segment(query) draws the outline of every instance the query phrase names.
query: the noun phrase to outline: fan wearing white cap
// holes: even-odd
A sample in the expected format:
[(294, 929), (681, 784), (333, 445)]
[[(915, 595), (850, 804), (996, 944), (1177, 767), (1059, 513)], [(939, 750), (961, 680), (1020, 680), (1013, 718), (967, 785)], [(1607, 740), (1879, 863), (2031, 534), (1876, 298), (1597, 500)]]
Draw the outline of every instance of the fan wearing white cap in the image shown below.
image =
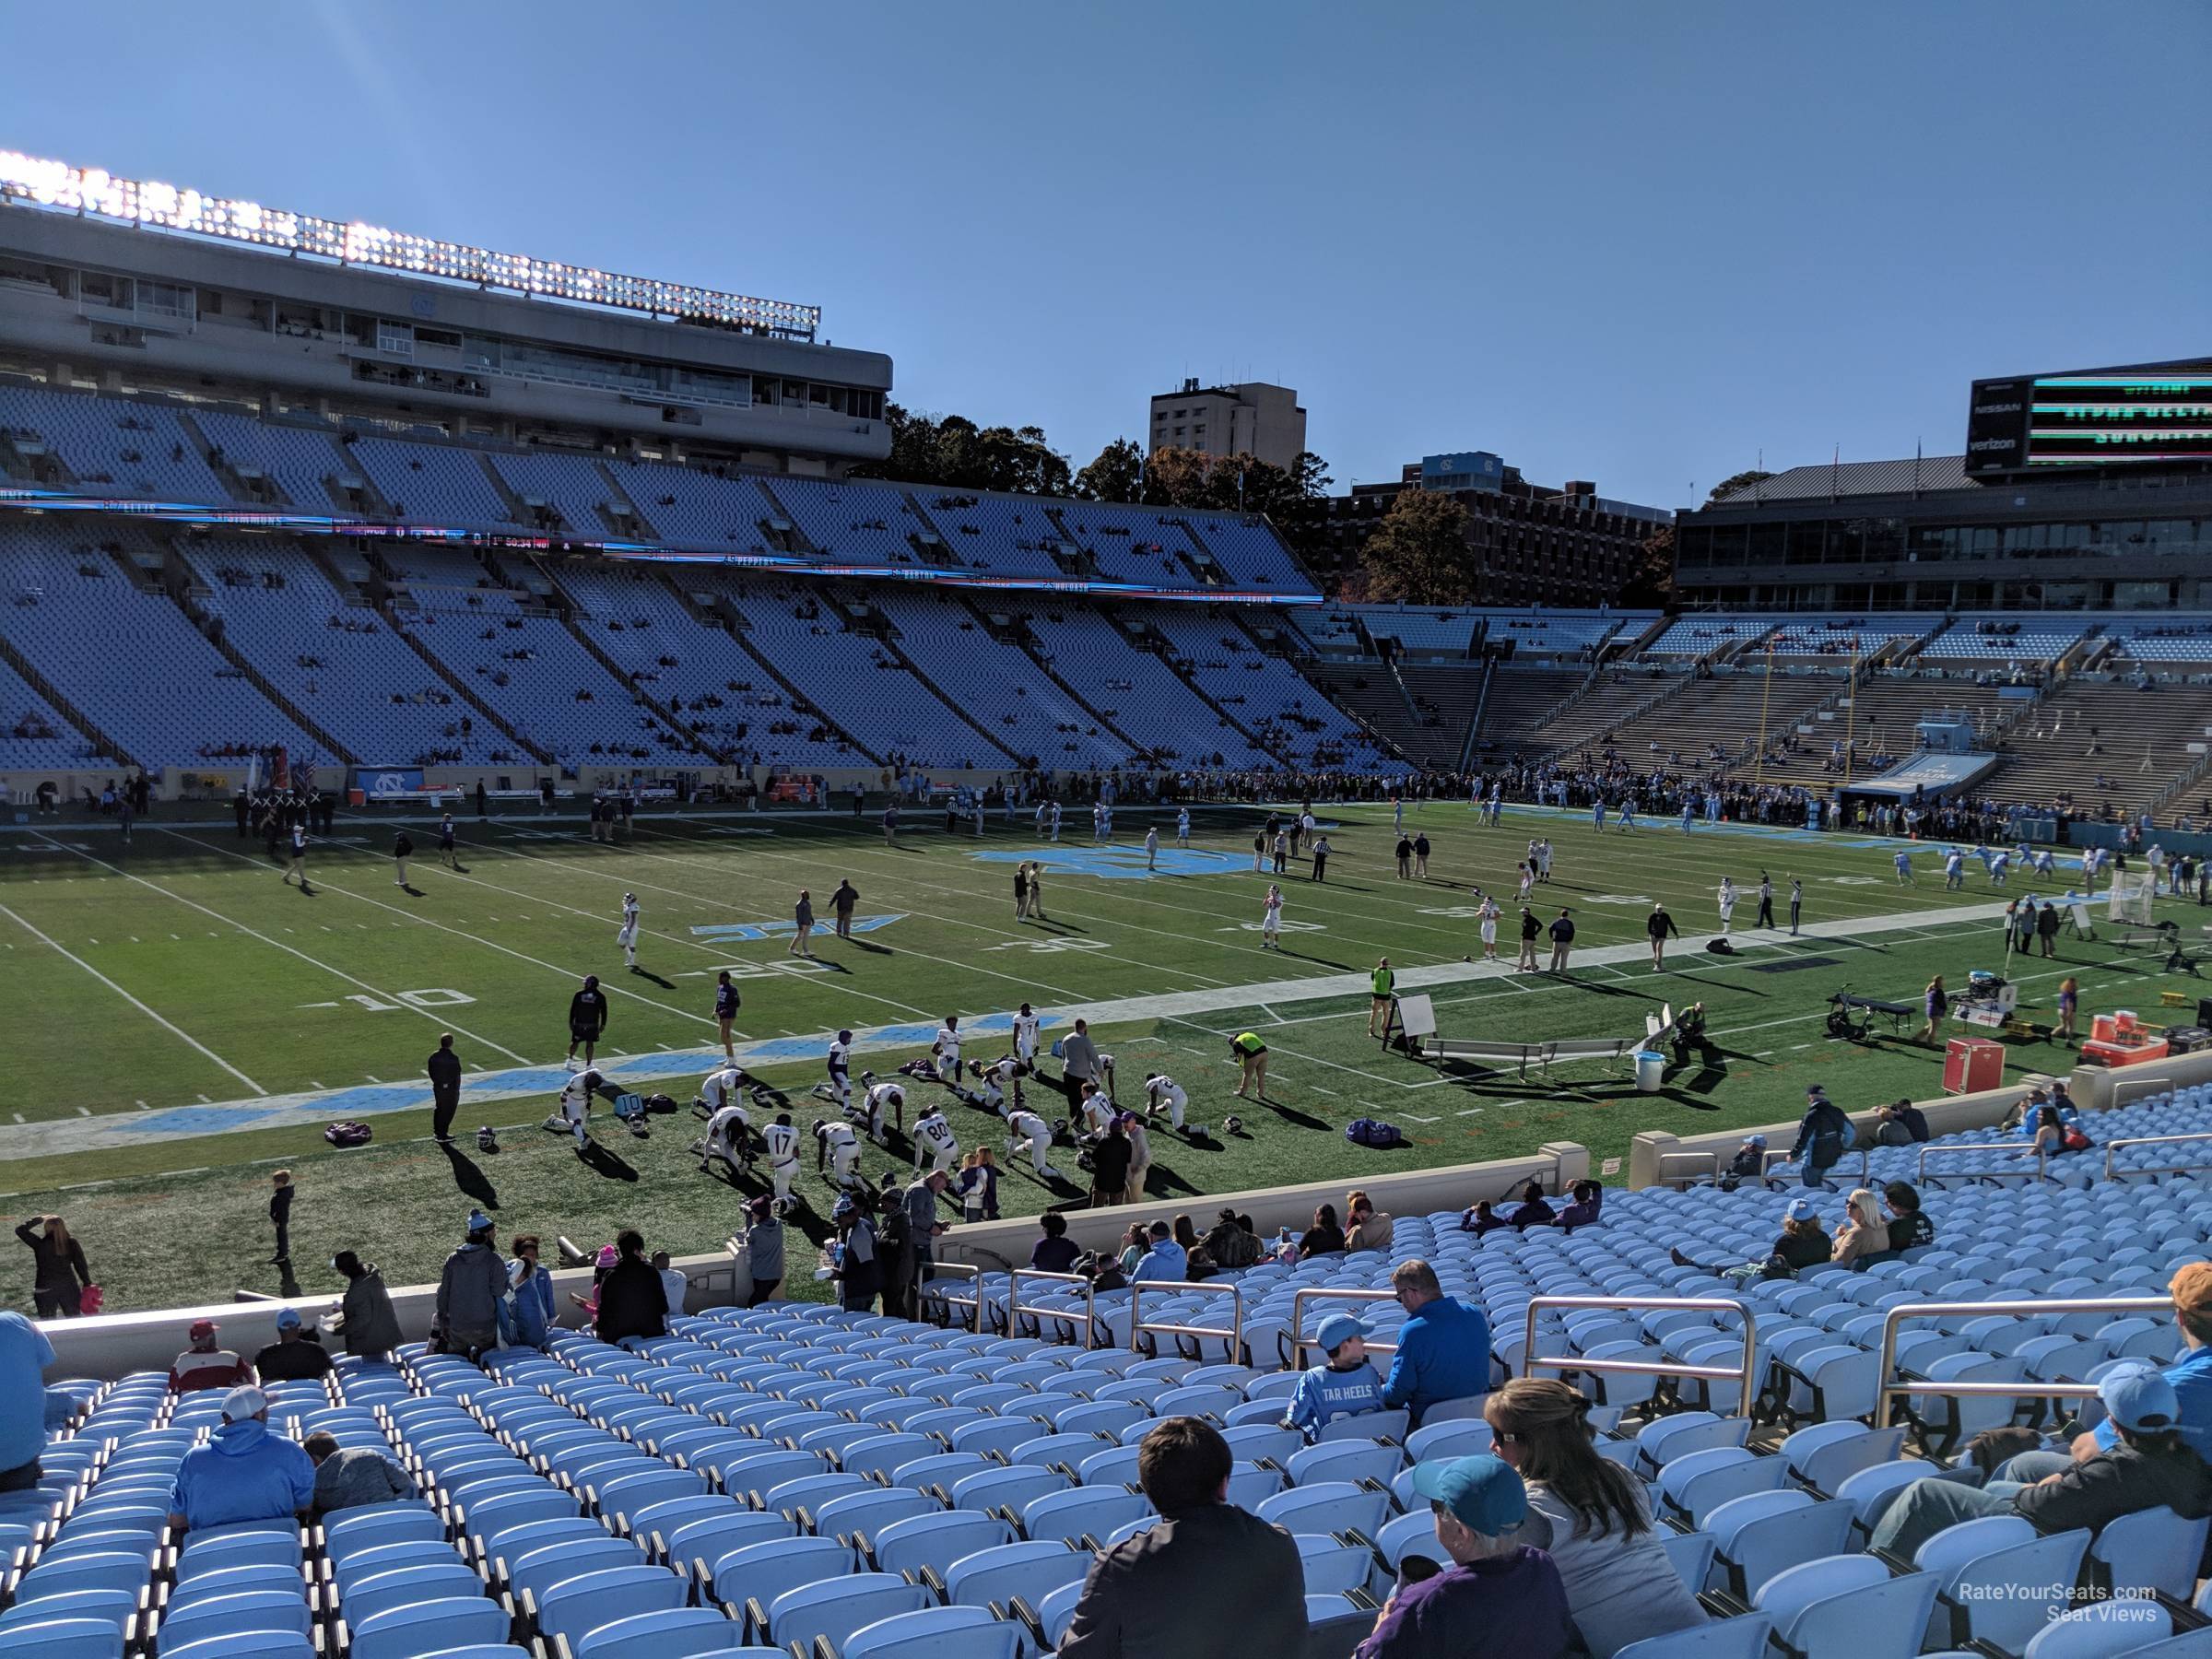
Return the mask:
[(1283, 1426), (1302, 1430), (1310, 1439), (1316, 1438), (1324, 1426), (1336, 1418), (1382, 1410), (1383, 1381), (1365, 1354), (1364, 1339), (1370, 1333), (1359, 1320), (1346, 1313), (1333, 1313), (1321, 1321), (1314, 1336), (1327, 1361), (1302, 1372), (1283, 1419)]
[(296, 1441), (270, 1434), (267, 1424), (268, 1398), (260, 1387), (248, 1383), (229, 1390), (223, 1400), (223, 1421), (209, 1442), (186, 1453), (178, 1468), (170, 1504), (171, 1524), (182, 1532), (254, 1521), (308, 1519), (312, 1506), (315, 1469), (307, 1453)]
[(2180, 1401), (2171, 1382), (2146, 1364), (2112, 1370), (2099, 1382), (2098, 1396), (2116, 1434), (2112, 1448), (2069, 1464), (2059, 1472), (2030, 1485), (1997, 1478), (1978, 1488), (1946, 1480), (1925, 1479), (1910, 1483), (1892, 1499), (1873, 1530), (1870, 1548), (1893, 1550), (1908, 1558), (1937, 1532), (1965, 1520), (1995, 1515), (2020, 1515), (2044, 1535), (2085, 1528), (2095, 1534), (2117, 1519), (2166, 1506), (2187, 1521), (2212, 1513), (2212, 1471), (2182, 1439)]

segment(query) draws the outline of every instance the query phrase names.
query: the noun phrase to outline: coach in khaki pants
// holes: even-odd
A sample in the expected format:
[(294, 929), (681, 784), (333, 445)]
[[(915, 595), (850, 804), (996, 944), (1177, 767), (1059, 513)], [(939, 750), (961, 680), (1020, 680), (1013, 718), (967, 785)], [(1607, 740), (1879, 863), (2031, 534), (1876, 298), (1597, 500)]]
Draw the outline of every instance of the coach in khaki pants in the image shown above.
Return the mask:
[(1563, 972), (1567, 971), (1571, 951), (1576, 930), (1568, 909), (1562, 908), (1548, 930), (1552, 944), (1549, 971)]

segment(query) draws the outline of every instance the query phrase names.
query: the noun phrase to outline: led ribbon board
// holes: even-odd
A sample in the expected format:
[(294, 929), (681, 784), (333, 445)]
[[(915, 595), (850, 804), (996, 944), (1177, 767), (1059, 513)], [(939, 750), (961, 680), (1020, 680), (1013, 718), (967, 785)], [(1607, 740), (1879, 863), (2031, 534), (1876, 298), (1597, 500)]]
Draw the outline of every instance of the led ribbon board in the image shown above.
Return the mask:
[(141, 181), (0, 149), (0, 198), (363, 265), (532, 295), (813, 339), (821, 319), (819, 307), (747, 296), (547, 261), (427, 238), (356, 221), (339, 222), (151, 181)]

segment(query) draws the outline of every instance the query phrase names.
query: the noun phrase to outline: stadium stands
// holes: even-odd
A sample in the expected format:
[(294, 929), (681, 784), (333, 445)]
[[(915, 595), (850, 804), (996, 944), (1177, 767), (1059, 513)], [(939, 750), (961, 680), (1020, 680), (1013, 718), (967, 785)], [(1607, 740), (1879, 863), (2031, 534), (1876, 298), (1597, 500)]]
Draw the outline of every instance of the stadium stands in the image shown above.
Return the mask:
[(900, 648), (951, 703), (971, 709), (1010, 753), (1055, 768), (1113, 768), (1130, 763), (1134, 751), (1103, 727), (1090, 711), (1061, 688), (1024, 653), (1010, 646), (993, 645), (982, 625), (956, 598), (945, 594), (883, 594), (876, 605), (898, 630)]
[(2102, 631), (2117, 642), (2117, 654), (2125, 661), (2163, 672), (2162, 665), (2175, 665), (2198, 673), (2212, 668), (2212, 622), (2168, 618), (2110, 623)]
[(593, 454), (543, 451), (520, 453), (489, 452), (488, 461), (510, 491), (525, 509), (524, 523), (533, 522), (527, 512), (533, 502), (543, 502), (572, 534), (595, 539), (611, 535), (635, 535), (643, 531), (642, 524), (609, 510), (618, 503), (627, 507)]
[(164, 406), (19, 385), (0, 385), (0, 436), (44, 488), (77, 488), (88, 493), (197, 502), (229, 499), (173, 411)]
[(2212, 726), (2202, 692), (2154, 683), (2144, 688), (2106, 679), (2075, 677), (2046, 692), (2011, 733), (2003, 766), (1981, 787), (2006, 800), (2050, 804), (2069, 797), (2080, 813), (2101, 811), (2108, 804), (2115, 813), (2130, 814), (2143, 810), (2202, 758), (2189, 753), (2189, 744), (2205, 742)]
[(1465, 657), (1470, 653), (1480, 620), (1476, 612), (1415, 608), (1389, 606), (1356, 606), (1356, 614), (1376, 641), (1390, 641), (1406, 655), (1416, 657)]
[(1478, 751), (1487, 758), (1504, 758), (1529, 751), (1531, 733), (1537, 723), (1579, 687), (1589, 671), (1583, 667), (1550, 668), (1501, 665), (1492, 674), (1483, 700), (1481, 728), (1477, 735)]
[(1994, 665), (2034, 670), (2055, 661), (2080, 641), (2090, 624), (2080, 617), (2046, 618), (2006, 612), (1994, 615), (1962, 615), (1918, 650), (1918, 657), (1938, 666), (1954, 661), (1977, 666)]
[[(171, 1535), (166, 1516), (176, 1466), (219, 1420), (220, 1394), (170, 1395), (159, 1372), (71, 1387), (89, 1404), (47, 1452), (37, 1488), (0, 1495), (0, 1537), (14, 1560), (0, 1614), (0, 1652), (189, 1653), (347, 1652), (357, 1659), (496, 1653), (509, 1638), (592, 1653), (811, 1649), (858, 1659), (925, 1636), (953, 1658), (1046, 1651), (1063, 1633), (1090, 1549), (1146, 1527), (1151, 1512), (1133, 1485), (1137, 1441), (1166, 1416), (1211, 1417), (1236, 1453), (1230, 1500), (1298, 1534), (1316, 1628), (1353, 1594), (1385, 1594), (1400, 1556), (1436, 1545), (1410, 1466), (1490, 1444), (1475, 1402), (1335, 1420), (1313, 1447), (1278, 1425), (1299, 1337), (1340, 1304), (1299, 1300), (1310, 1288), (1373, 1292), (1361, 1313), (1383, 1343), (1406, 1317), (1383, 1292), (1394, 1264), (1418, 1256), (1488, 1315), (1497, 1375), (1602, 1360), (1738, 1367), (1745, 1313), (1755, 1318), (1750, 1428), (1739, 1379), (1582, 1372), (1603, 1453), (1647, 1482), (1670, 1559), (1751, 1653), (1776, 1629), (1803, 1650), (1904, 1659), (1930, 1646), (2019, 1654), (2066, 1609), (2077, 1573), (2115, 1564), (2185, 1605), (2207, 1527), (2157, 1510), (2037, 1545), (2024, 1529), (1968, 1522), (1894, 1564), (1865, 1552), (1866, 1533), (1904, 1483), (1936, 1471), (1983, 1425), (2056, 1423), (2047, 1388), (2093, 1382), (2115, 1363), (2169, 1360), (2179, 1343), (2169, 1315), (2128, 1310), (1901, 1319), (1893, 1359), (1903, 1406), (1898, 1427), (1875, 1428), (1889, 1312), (1912, 1302), (2149, 1299), (2212, 1238), (2212, 1199), (2171, 1169), (2188, 1147), (2120, 1147), (2104, 1179), (2104, 1143), (2212, 1130), (2212, 1088), (2192, 1087), (2083, 1120), (2095, 1147), (2041, 1164), (2030, 1147), (1993, 1152), (1987, 1130), (1848, 1155), (1836, 1181), (1916, 1180), (1936, 1240), (1895, 1258), (1775, 1279), (1719, 1270), (1765, 1258), (1786, 1203), (1805, 1194), (1831, 1230), (1843, 1217), (1841, 1191), (1797, 1188), (1789, 1164), (1736, 1192), (1708, 1183), (1615, 1193), (1593, 1226), (1472, 1234), (1453, 1212), (1399, 1217), (1392, 1249), (1260, 1265), (1147, 1300), (1146, 1322), (1221, 1329), (1132, 1346), (1129, 1291), (1079, 1298), (1050, 1281), (1028, 1285), (1011, 1320), (1005, 1273), (972, 1281), (987, 1324), (976, 1331), (796, 1303), (710, 1309), (629, 1351), (560, 1332), (548, 1351), (500, 1349), (485, 1366), (409, 1347), (394, 1367), (344, 1360), (329, 1380), (271, 1384), (273, 1431), (387, 1452), (418, 1483), (418, 1498), (336, 1512), (303, 1533), (287, 1518)], [(1624, 1298), (1621, 1308), (1537, 1308), (1530, 1352), (1528, 1309), (1557, 1295)], [(1949, 1382), (2014, 1383), (2018, 1393), (1961, 1396), (1924, 1392)], [(1234, 1287), (1243, 1347), (1229, 1352), (1222, 1287)], [(1670, 1297), (1704, 1299), (1700, 1308), (1638, 1306)]]
[(1630, 640), (1656, 618), (1651, 612), (1629, 616), (1608, 613), (1539, 611), (1488, 611), (1481, 613), (1486, 644), (1492, 649), (1510, 644), (1517, 659), (1594, 660), (1603, 649), (1624, 632)]
[(1728, 613), (1709, 613), (1679, 618), (1642, 649), (1641, 656), (1657, 659), (1703, 658), (1739, 650), (1763, 638), (1785, 618)]
[(1023, 619), (1058, 676), (1082, 690), (1088, 702), (1135, 741), (1172, 762), (1218, 764), (1238, 769), (1272, 767), (1275, 758), (1252, 745), (1238, 729), (1206, 705), (1159, 657), (1135, 645), (1099, 611), (1073, 605), (1059, 610), (1024, 612)]
[(312, 429), (219, 410), (195, 408), (188, 418), (207, 440), (212, 454), (247, 483), (256, 475), (275, 487), (281, 502), (305, 512), (328, 512), (347, 505), (332, 486), (333, 482), (358, 475), (358, 470), (336, 447), (335, 428), (318, 427)]
[(1275, 752), (1302, 763), (1346, 764), (1356, 770), (1378, 769), (1387, 763), (1382, 752), (1286, 660), (1262, 653), (1228, 619), (1164, 609), (1156, 624), (1185, 663), (1194, 682)]
[(98, 747), (80, 735), (40, 697), (35, 688), (6, 663), (0, 663), (0, 769), (66, 770), (85, 763), (113, 766), (113, 759), (99, 756)]
[(143, 766), (185, 765), (284, 747), (296, 758), (315, 755), (324, 747), (269, 701), (196, 628), (168, 594), (140, 588), (108, 546), (121, 550), (128, 535), (115, 526), (105, 546), (95, 547), (74, 531), (40, 521), (0, 521), (0, 635), (41, 672), (60, 695)]
[(1747, 671), (1697, 680), (1647, 713), (1626, 723), (1611, 733), (1612, 744), (1628, 762), (1641, 770), (1656, 759), (1680, 756), (1680, 764), (1696, 765), (1716, 749), (1730, 760), (1756, 750), (1762, 729), (1771, 744), (1821, 703), (1840, 694), (1844, 685), (1840, 676), (1776, 674), (1770, 686), (1765, 673)]
[(224, 637), (282, 692), (351, 753), (371, 764), (489, 764), (524, 759), (496, 731), (484, 726), (383, 618), (339, 593), (304, 551), (272, 538), (206, 537), (181, 544), (191, 568), (206, 588), (202, 604), (223, 626)]

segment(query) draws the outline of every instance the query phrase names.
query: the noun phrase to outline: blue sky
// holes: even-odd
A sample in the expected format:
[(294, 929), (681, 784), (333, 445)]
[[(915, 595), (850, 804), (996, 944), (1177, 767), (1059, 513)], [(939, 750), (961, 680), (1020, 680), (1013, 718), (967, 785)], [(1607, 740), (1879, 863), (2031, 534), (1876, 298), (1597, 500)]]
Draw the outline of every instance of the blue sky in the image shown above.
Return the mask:
[(1148, 394), (1194, 376), (1293, 384), (1339, 485), (1386, 478), (1426, 451), (1492, 448), (1540, 482), (1594, 477), (1605, 494), (1678, 506), (1763, 453), (1768, 466), (1959, 449), (1971, 378), (2212, 351), (2212, 211), (2193, 80), (2212, 59), (2212, 9), (2192, 0), (2091, 4), (1630, 5), (1143, 4), (690, 6), (203, 4), (128, 9), (93, 38), (65, 8), (12, 7), (0, 145), (334, 217), (823, 305), (829, 338), (890, 353), (910, 406), (1043, 428), (1078, 466), (1112, 437), (1141, 433)]

